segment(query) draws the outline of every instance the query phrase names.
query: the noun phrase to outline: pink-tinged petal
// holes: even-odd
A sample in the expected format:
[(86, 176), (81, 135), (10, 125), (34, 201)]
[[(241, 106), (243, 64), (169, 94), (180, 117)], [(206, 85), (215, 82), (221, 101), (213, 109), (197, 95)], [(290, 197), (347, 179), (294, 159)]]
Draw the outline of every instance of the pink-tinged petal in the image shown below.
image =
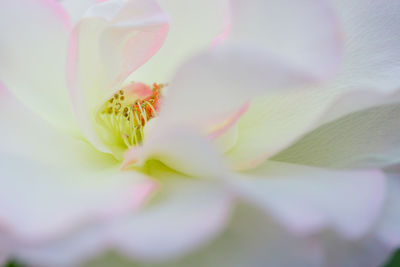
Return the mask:
[[(115, 213), (104, 220), (95, 220), (81, 225), (72, 231), (66, 231), (51, 239), (33, 242), (29, 242), (12, 239), (13, 238), (6, 239), (0, 235), (0, 247), (2, 243), (12, 251), (12, 257), (30, 266), (45, 267), (65, 267), (76, 266), (90, 258), (106, 251), (113, 247), (112, 236), (112, 227), (116, 220), (124, 220)], [(131, 205), (136, 208), (138, 203), (134, 198), (140, 197), (140, 193), (147, 193), (155, 188), (149, 183), (138, 188), (137, 192), (132, 192), (133, 197), (132, 201), (126, 203)], [(146, 199), (147, 197), (140, 200)]]
[[(399, 95), (392, 94), (394, 90), (399, 88), (398, 77), (396, 70), (399, 66), (397, 58), (399, 39), (395, 29), (400, 24), (395, 22), (398, 18), (396, 11), (398, 6), (396, 1), (378, 2), (371, 4), (367, 4), (363, 1), (354, 1), (350, 4), (346, 1), (332, 1), (336, 12), (342, 20), (344, 31), (343, 35), (346, 42), (346, 54), (343, 65), (337, 78), (325, 86), (303, 93), (296, 92), (285, 95), (278, 99), (268, 98), (257, 101), (240, 122), (238, 144), (229, 154), (233, 165), (243, 168), (253, 167), (291, 144), (304, 134), (322, 124), (367, 107), (399, 101)], [(395, 148), (386, 152), (382, 151), (383, 147), (390, 147), (390, 143), (386, 143), (383, 138), (376, 142), (369, 142), (365, 148), (361, 148), (362, 141), (356, 141), (352, 133), (350, 139), (347, 135), (344, 141), (351, 142), (349, 148), (338, 144), (340, 137), (336, 138), (324, 131), (323, 147), (319, 146), (312, 142), (307, 142), (306, 146), (298, 146), (289, 153), (292, 162), (307, 163), (302, 159), (310, 156), (313, 161), (334, 164), (337, 159), (341, 165), (349, 159), (361, 163), (376, 163), (381, 165), (390, 164), (396, 157)], [(348, 154), (343, 157), (341, 153), (328, 152), (327, 145), (338, 150), (343, 149)], [(395, 126), (386, 125), (386, 130), (395, 131)], [(366, 150), (370, 155), (357, 155), (358, 152), (364, 153)], [(321, 147), (318, 153), (314, 153), (313, 149)], [(363, 130), (352, 127), (354, 131), (360, 132)], [(369, 130), (361, 134), (365, 136), (369, 134)], [(379, 134), (374, 137), (379, 139), (383, 135)], [(330, 142), (333, 137), (336, 142)], [(374, 126), (370, 124), (371, 128), (375, 130)], [(388, 142), (393, 141), (393, 136)], [(342, 131), (341, 136), (346, 135)], [(385, 136), (391, 132), (385, 132)]]
[(165, 181), (160, 201), (148, 205), (143, 209), (122, 218), (111, 218), (105, 221), (86, 224), (72, 233), (67, 232), (55, 239), (30, 244), (22, 243), (13, 243), (13, 255), (17, 258), (31, 266), (50, 267), (69, 267), (93, 257), (110, 249), (127, 253), (136, 259), (149, 260), (159, 260), (178, 256), (206, 243), (220, 232), (229, 217), (231, 206), (231, 199), (228, 193), (220, 188), (217, 184), (213, 184), (191, 180), (184, 180), (189, 177), (177, 177), (176, 174), (167, 173), (158, 177)]
[(180, 65), (198, 52), (210, 47), (211, 41), (225, 30), (229, 14), (226, 0), (212, 0), (192, 1), (170, 0), (160, 0), (159, 3), (162, 8), (170, 17), (170, 29), (165, 43), (158, 53), (149, 61), (130, 76), (134, 81), (139, 81), (151, 84), (154, 82), (168, 83)]
[(111, 0), (94, 5), (86, 11), (84, 18), (75, 27), (71, 37), (70, 46), (70, 54), (68, 72), (70, 87), (74, 108), (81, 126), (87, 138), (101, 150), (106, 151), (96, 135), (94, 116), (95, 111), (112, 91), (120, 87), (129, 74), (147, 61), (162, 46), (168, 30), (168, 18), (162, 11), (155, 1), (139, 0), (124, 1), (120, 0)]
[(290, 145), (306, 133), (318, 125), (318, 121), (322, 119), (328, 111), (336, 108), (335, 104), (341, 93), (334, 90), (329, 90), (313, 87), (306, 90), (292, 90), (284, 91), (279, 94), (262, 96), (254, 99), (246, 113), (239, 119), (238, 126), (238, 139), (235, 145), (226, 155), (234, 169), (244, 169), (253, 168), (267, 159), (275, 155)]
[[(400, 150), (399, 146), (400, 134), (400, 124), (399, 120), (400, 112), (400, 105), (395, 103), (390, 104), (389, 102), (397, 98), (391, 95), (384, 105), (373, 107), (349, 114), (327, 124), (321, 126), (308, 134), (291, 146), (272, 158), (275, 160), (300, 164), (327, 167), (343, 168), (344, 167), (371, 168), (387, 166), (395, 163), (400, 160)], [(341, 104), (332, 106), (332, 111), (342, 107), (346, 111), (345, 102)], [(352, 106), (357, 105), (358, 98), (351, 97), (346, 100), (353, 103)], [(375, 98), (375, 102), (379, 102), (379, 98)], [(368, 92), (363, 95), (368, 97)], [(360, 97), (363, 97), (360, 92)]]
[(387, 198), (384, 206), (383, 213), (377, 227), (376, 232), (379, 239), (390, 247), (390, 248), (395, 249), (400, 246), (400, 178), (398, 173), (394, 174), (388, 174), (388, 181)]
[[(297, 8), (288, 8), (286, 13), (284, 7), (289, 2), (270, 2), (253, 1), (244, 3), (235, 2), (233, 6), (234, 13), (233, 22), (237, 18), (237, 25), (232, 25), (233, 36), (225, 44), (216, 46), (212, 51), (205, 52), (188, 61), (177, 71), (168, 88), (168, 95), (165, 97), (160, 116), (179, 123), (188, 123), (196, 127), (209, 128), (210, 122), (218, 118), (222, 119), (233, 113), (250, 100), (262, 96), (270, 100), (277, 112), (276, 116), (269, 114), (273, 123), (272, 127), (258, 124), (256, 128), (266, 126), (261, 136), (265, 136), (266, 128), (272, 136), (271, 141), (267, 138), (270, 147), (261, 147), (258, 142), (253, 142), (253, 146), (261, 148), (259, 152), (265, 157), (274, 154), (303, 133), (317, 117), (318, 113), (328, 106), (337, 94), (329, 91), (323, 101), (315, 101), (314, 106), (306, 111), (300, 121), (295, 121), (293, 130), (286, 130), (285, 115), (292, 112), (301, 115), (303, 111), (298, 109), (286, 111), (289, 107), (274, 105), (280, 101), (279, 95), (283, 95), (283, 102), (288, 97), (283, 89), (296, 89), (317, 83), (325, 74), (314, 72), (328, 69), (326, 75), (331, 74), (337, 63), (330, 65), (330, 59), (337, 59), (340, 52), (340, 42), (331, 42), (337, 34), (338, 25), (331, 11), (327, 6), (319, 1), (314, 1), (310, 4), (304, 5), (299, 1), (301, 11), (292, 26), (292, 16), (288, 13), (297, 12)], [(268, 16), (259, 13), (264, 13), (263, 5), (270, 5), (284, 13), (287, 28), (278, 39), (291, 38), (295, 32), (297, 37), (302, 33), (308, 32), (309, 26), (316, 24), (321, 26), (314, 40), (314, 35), (308, 35), (299, 39), (305, 43), (299, 46), (294, 42), (288, 42), (290, 49), (279, 51), (265, 48), (258, 39), (269, 39), (267, 34), (254, 32), (276, 24), (268, 22)], [(302, 56), (307, 54), (316, 60), (324, 59), (329, 66), (321, 67), (324, 63), (318, 63), (302, 58), (284, 58), (286, 54)], [(237, 149), (238, 162), (253, 156), (249, 153), (243, 153)], [(297, 63), (301, 61), (313, 63), (315, 68), (311, 70)], [(320, 49), (326, 48), (322, 54), (317, 54), (315, 46), (321, 43)], [(293, 90), (293, 102), (300, 100), (297, 90)], [(246, 22), (251, 23), (258, 23), (256, 27), (245, 27)], [(247, 162), (243, 162), (241, 167), (246, 167)], [(274, 46), (283, 47), (282, 43)], [(301, 54), (296, 47), (301, 47)], [(274, 132), (274, 125), (279, 130)], [(254, 161), (253, 157), (247, 161)], [(316, 105), (319, 110), (315, 111)], [(234, 165), (239, 166), (235, 161)]]
[[(32, 244), (13, 243), (8, 240), (4, 240), (8, 246), (12, 246), (13, 253), (11, 257), (17, 258), (19, 262), (34, 267), (64, 267), (77, 266), (81, 263), (103, 251), (108, 248), (109, 241), (107, 229), (104, 225), (88, 224), (83, 228), (67, 234), (55, 240), (47, 242)], [(0, 243), (3, 241), (0, 237)]]
[(181, 256), (198, 247), (207, 244), (212, 239), (222, 230), (230, 216), (231, 204), (231, 196), (227, 191), (223, 190), (220, 184), (214, 182), (206, 181), (185, 180), (175, 174), (169, 174), (158, 177), (161, 179), (167, 179), (164, 185), (162, 194), (158, 200), (154, 203), (149, 205), (138, 213), (128, 217), (126, 221), (116, 225), (114, 235), (114, 241), (121, 252), (131, 258), (146, 261), (159, 261), (176, 257)]
[[(294, 236), (272, 220), (261, 211), (250, 206), (246, 205), (240, 205), (235, 211), (233, 218), (222, 234), (214, 241), (210, 244), (189, 255), (179, 259), (158, 264), (154, 264), (149, 266), (168, 267), (206, 266), (231, 267), (237, 267), (250, 266), (259, 267), (264, 266), (295, 267), (321, 267), (323, 256), (322, 247), (318, 239), (313, 237), (301, 238)], [(150, 265), (129, 261), (114, 254), (107, 254), (83, 266), (88, 267), (103, 267), (107, 266), (120, 267), (126, 267), (130, 266), (145, 267)]]
[(251, 45), (261, 52), (275, 55), (285, 62), (289, 62), (293, 66), (304, 72), (308, 73), (311, 78), (318, 80), (322, 80), (331, 77), (336, 71), (341, 59), (342, 52), (342, 39), (339, 22), (332, 9), (325, 1), (313, 0), (302, 0), (298, 1), (282, 0), (262, 1), (264, 0), (248, 1), (232, 0), (232, 23), (231, 34), (228, 41), (234, 43)]
[(285, 89), (296, 88), (312, 83), (309, 78), (298, 72), (276, 58), (264, 55), (255, 50), (245, 46), (231, 46), (227, 45), (200, 54), (180, 67), (168, 88), (168, 93), (163, 100), (160, 117), (171, 122), (188, 124), (198, 128), (209, 128), (210, 122), (214, 122), (218, 119), (224, 120), (228, 115), (237, 113), (252, 99), (258, 96), (275, 97)]
[(376, 221), (383, 203), (385, 190), (385, 178), (379, 171), (334, 171), (276, 162), (269, 162), (242, 177), (227, 179), (228, 183), (232, 185), (238, 194), (263, 208), (292, 231), (301, 235), (319, 231), (328, 227), (333, 229), (345, 237), (351, 239), (358, 238), (367, 232)]
[(35, 112), (58, 127), (72, 131), (77, 128), (70, 103), (68, 91), (66, 85), (65, 71), (68, 39), (68, 32), (70, 28), (68, 18), (57, 1), (49, 0), (29, 0), (25, 1), (19, 0), (5, 0), (0, 2), (0, 44), (0, 79), (21, 101)]
[(372, 88), (382, 92), (389, 92), (398, 91), (400, 84), (400, 78), (398, 74), (400, 71), (400, 37), (398, 33), (400, 29), (400, 18), (398, 15), (400, 11), (400, 6), (399, 2), (395, 0), (374, 1), (354, 0), (356, 1), (336, 0), (329, 0), (340, 20), (345, 43), (345, 51), (342, 65), (339, 77), (335, 82), (336, 87), (359, 88)]
[(154, 188), (153, 182), (149, 180), (144, 176), (134, 172), (119, 172), (118, 163), (110, 156), (99, 152), (90, 145), (54, 128), (45, 121), (28, 110), (3, 90), (0, 96), (0, 122), (2, 126), (0, 145), (0, 168), (2, 172), (0, 179), (0, 238), (8, 237), (13, 240), (18, 240), (25, 243), (43, 241), (72, 230), (82, 223), (90, 223), (96, 220), (103, 220), (131, 210), (141, 205)]
[(137, 208), (148, 195), (151, 181), (134, 172), (121, 172), (116, 168), (107, 167), (92, 169), (82, 166), (56, 166), (52, 167), (9, 155), (1, 155), (1, 166), (3, 173), (0, 182), (2, 193), (0, 197), (1, 206), (0, 217), (1, 226), (0, 234), (24, 242), (32, 242), (45, 241), (73, 230), (79, 225), (93, 222), (99, 220), (106, 220)]
[(220, 136), (224, 134), (230, 129), (234, 126), (236, 126), (240, 118), (247, 112), (250, 105), (251, 104), (247, 103), (240, 108), (235, 112), (233, 114), (229, 114), (229, 115), (226, 119), (222, 120), (215, 120), (215, 124), (211, 125), (215, 125), (209, 129), (210, 134), (209, 137), (213, 139), (219, 138)]
[(83, 16), (88, 9), (93, 5), (100, 1), (97, 0), (61, 0), (60, 3), (68, 14), (70, 19), (73, 24), (77, 23)]
[[(396, 150), (389, 147), (395, 145), (397, 124), (394, 120), (396, 111), (395, 104), (400, 102), (400, 93), (394, 93), (390, 94), (377, 92), (376, 89), (357, 89), (346, 91), (330, 86), (324, 87), (312, 87), (307, 90), (289, 91), (276, 96), (259, 97), (252, 102), (249, 109), (239, 120), (239, 131), (237, 143), (227, 155), (235, 169), (243, 169), (252, 168), (269, 158), (309, 165), (339, 166), (341, 164), (368, 163), (368, 157), (373, 158), (375, 152), (376, 156), (370, 163), (376, 163), (372, 166), (379, 166), (387, 164), (396, 159)], [(312, 131), (319, 127), (322, 129), (314, 131), (322, 136), (317, 136)], [(364, 138), (373, 138), (375, 142), (369, 142)], [(383, 157), (377, 162), (380, 152)], [(323, 125), (330, 122), (332, 127)], [(325, 148), (330, 145), (333, 150)], [(329, 127), (329, 131), (321, 130)], [(388, 139), (381, 138), (384, 134)], [(314, 139), (319, 140), (318, 146)], [(362, 136), (357, 141), (358, 135)], [(338, 120), (338, 124), (332, 121)], [(376, 131), (381, 131), (377, 135)]]
[(150, 159), (157, 159), (173, 169), (190, 176), (195, 176), (209, 178), (214, 178), (225, 172), (224, 163), (209, 141), (203, 138), (197, 133), (187, 128), (170, 125), (166, 125), (157, 120), (154, 127), (146, 137), (142, 146), (136, 147), (132, 147), (125, 155), (122, 166), (123, 170), (133, 164), (140, 166)]

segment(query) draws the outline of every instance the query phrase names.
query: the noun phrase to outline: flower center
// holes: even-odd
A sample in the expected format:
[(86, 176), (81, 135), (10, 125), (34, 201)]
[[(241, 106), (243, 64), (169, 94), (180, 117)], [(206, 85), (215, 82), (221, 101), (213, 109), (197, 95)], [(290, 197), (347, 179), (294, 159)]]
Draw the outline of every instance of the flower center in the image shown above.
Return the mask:
[(161, 90), (165, 86), (162, 84), (153, 83), (152, 88), (142, 83), (132, 83), (112, 95), (100, 108), (97, 116), (98, 122), (102, 124), (107, 132), (108, 139), (113, 139), (111, 143), (123, 145), (129, 147), (138, 145), (144, 140), (144, 128), (149, 121), (156, 116), (160, 105)]

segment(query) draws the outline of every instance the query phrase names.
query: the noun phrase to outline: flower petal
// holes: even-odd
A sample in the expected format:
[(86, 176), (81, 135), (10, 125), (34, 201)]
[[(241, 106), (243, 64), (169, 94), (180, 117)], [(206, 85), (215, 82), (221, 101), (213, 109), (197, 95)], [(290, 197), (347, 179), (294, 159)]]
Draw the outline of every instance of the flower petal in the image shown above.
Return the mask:
[(299, 234), (306, 234), (317, 231), (330, 226), (347, 238), (357, 238), (366, 233), (376, 220), (384, 198), (385, 182), (384, 176), (377, 171), (332, 171), (297, 165), (273, 162), (269, 162), (242, 177), (227, 180), (241, 196), (264, 208), (290, 229)]
[(3, 173), (0, 183), (2, 190), (0, 219), (2, 223), (2, 233), (21, 240), (37, 240), (48, 239), (74, 228), (78, 224), (87, 223), (96, 220), (102, 220), (114, 215), (130, 210), (140, 205), (143, 197), (142, 191), (148, 187), (146, 179), (141, 175), (133, 173), (120, 173), (117, 168), (113, 169), (86, 170), (78, 167), (72, 170), (65, 167), (50, 168), (36, 163), (7, 155), (1, 155), (1, 165)]
[(235, 114), (252, 99), (261, 95), (273, 97), (288, 88), (293, 89), (311, 83), (309, 79), (281, 61), (268, 55), (260, 54), (246, 46), (234, 46), (226, 45), (197, 55), (180, 67), (168, 88), (168, 93), (165, 97), (161, 109), (160, 117), (172, 123), (185, 123), (198, 128), (203, 127), (205, 122), (226, 118), (230, 114)]
[(123, 251), (126, 256), (141, 260), (150, 261), (158, 261), (179, 256), (210, 241), (217, 233), (221, 231), (229, 216), (231, 205), (231, 196), (216, 183), (183, 179), (174, 175), (170, 176), (164, 175), (159, 179), (168, 179), (164, 186), (161, 198), (155, 203), (147, 207), (137, 214), (133, 215), (120, 225), (115, 228), (115, 241), (117, 246)]
[(76, 124), (72, 111), (66, 86), (65, 72), (69, 25), (67, 16), (56, 0), (5, 0), (0, 2), (0, 30), (1, 42), (0, 55), (1, 59), (0, 66), (0, 80), (21, 100), (34, 111), (55, 125), (64, 129), (75, 130)]
[(136, 266), (141, 267), (151, 266), (158, 267), (185, 267), (190, 266), (195, 267), (208, 266), (229, 267), (258, 266), (301, 267), (321, 267), (322, 253), (320, 245), (315, 238), (303, 238), (295, 237), (273, 221), (259, 210), (247, 205), (240, 205), (227, 228), (214, 242), (194, 253), (183, 258), (158, 264), (142, 264), (130, 262), (125, 259), (111, 255), (104, 256), (85, 265), (87, 267), (103, 267), (107, 266), (120, 267)]
[(149, 59), (162, 45), (168, 30), (167, 18), (155, 1), (141, 0), (111, 0), (94, 5), (86, 12), (85, 16), (75, 28), (72, 37), (70, 48), (69, 77), (71, 82), (70, 87), (75, 110), (78, 115), (79, 122), (87, 138), (102, 150), (106, 150), (98, 139), (94, 129), (94, 114), (98, 108), (114, 90), (120, 87), (129, 74)]
[[(179, 68), (168, 89), (168, 95), (165, 97), (160, 116), (172, 121), (182, 123), (188, 123), (194, 126), (204, 128), (204, 121), (208, 126), (209, 122), (225, 116), (238, 110), (247, 102), (262, 95), (266, 99), (270, 99), (272, 105), (279, 99), (279, 95), (283, 94), (284, 101), (288, 98), (283, 89), (296, 89), (317, 83), (325, 75), (314, 71), (329, 69), (327, 73), (332, 72), (338, 62), (331, 64), (331, 60), (338, 58), (340, 41), (332, 42), (337, 34), (337, 24), (328, 7), (319, 1), (312, 1), (312, 4), (303, 5), (301, 0), (298, 4), (300, 12), (294, 8), (288, 8), (286, 14), (284, 6), (290, 3), (286, 1), (253, 1), (248, 3), (233, 2), (233, 10), (238, 22), (232, 25), (233, 37), (224, 44), (216, 47), (211, 51), (203, 52), (187, 62)], [(275, 139), (269, 143), (272, 147), (260, 147), (265, 150), (257, 153), (274, 153), (298, 136), (300, 130), (307, 129), (318, 113), (326, 107), (337, 93), (328, 91), (322, 101), (308, 100), (308, 102), (314, 101), (314, 105), (306, 111), (301, 121), (295, 123), (296, 127), (291, 131), (283, 130), (286, 119), (281, 123), (280, 118), (291, 111), (284, 113), (288, 106), (280, 106), (277, 117), (270, 119), (281, 129), (275, 133), (268, 127), (268, 132), (273, 132)], [(317, 37), (310, 35), (300, 39), (305, 41), (301, 47), (302, 53), (299, 53), (297, 42), (290, 42), (287, 51), (278, 49), (282, 44), (274, 44), (275, 49), (265, 49), (267, 40), (266, 35), (256, 31), (276, 24), (270, 23), (264, 13), (266, 4), (274, 7), (285, 15), (286, 31), (282, 31), (282, 36), (275, 39), (290, 38), (294, 35), (298, 37), (310, 28), (305, 25), (321, 25), (321, 30), (316, 33)], [(296, 55), (308, 55), (317, 61), (323, 58), (324, 63), (294, 57)], [(290, 10), (296, 10), (299, 14), (292, 25)], [(307, 68), (298, 64), (302, 62), (312, 62), (315, 66)], [(238, 150), (238, 162), (242, 162), (242, 158), (249, 155)], [(298, 92), (293, 92), (293, 101), (299, 101)], [(316, 53), (317, 44), (324, 51), (320, 54)], [(257, 24), (257, 27), (245, 27), (250, 23)], [(253, 145), (258, 148), (259, 143), (254, 141)], [(321, 68), (327, 62), (330, 67)], [(289, 53), (294, 58), (285, 58)], [(292, 112), (302, 115), (297, 109)], [(265, 130), (260, 136), (265, 137)], [(319, 91), (315, 88), (314, 93)], [(234, 165), (239, 166), (236, 161)]]
[(154, 128), (144, 141), (143, 145), (139, 147), (132, 147), (126, 154), (121, 168), (125, 168), (132, 164), (139, 166), (143, 165), (150, 159), (155, 159), (160, 161), (171, 168), (189, 176), (193, 176), (209, 178), (214, 178), (221, 175), (225, 170), (225, 165), (222, 159), (210, 142), (191, 129), (172, 125), (159, 124), (157, 123)]
[(232, 29), (229, 41), (244, 44), (252, 44), (254, 48), (265, 53), (277, 55), (283, 62), (289, 62), (298, 69), (308, 73), (310, 77), (318, 80), (327, 78), (333, 75), (339, 64), (341, 59), (342, 47), (342, 41), (340, 33), (340, 25), (331, 7), (326, 2), (317, 0), (307, 1), (302, 0), (298, 1), (282, 0), (262, 1), (264, 0), (248, 1), (232, 0)]
[[(13, 258), (16, 258), (20, 262), (30, 266), (41, 267), (65, 267), (76, 266), (96, 254), (103, 251), (108, 243), (109, 239), (106, 234), (107, 232), (107, 228), (94, 224), (89, 224), (82, 230), (77, 230), (71, 233), (68, 233), (58, 239), (47, 242), (32, 244), (19, 244), (13, 248)], [(10, 246), (11, 241), (5, 242)]]
[(252, 168), (274, 155), (292, 143), (298, 138), (317, 125), (318, 121), (333, 107), (340, 95), (339, 91), (324, 89), (313, 87), (306, 90), (297, 90), (283, 91), (275, 95), (269, 95), (257, 98), (253, 101), (248, 110), (240, 119), (238, 123), (239, 130), (238, 139), (235, 146), (227, 154), (227, 156), (233, 166), (237, 169), (243, 169)]
[(90, 222), (130, 210), (141, 204), (141, 201), (148, 196), (142, 192), (152, 183), (144, 176), (134, 172), (119, 172), (118, 163), (110, 156), (97, 151), (87, 143), (67, 135), (53, 128), (46, 122), (20, 106), (18, 102), (3, 91), (0, 98), (0, 122), (2, 126), (2, 137), (0, 141), (0, 165), (2, 172), (0, 179), (0, 236), (23, 242), (31, 242), (49, 239), (56, 235), (72, 229), (78, 224)]
[(100, 1), (97, 0), (61, 0), (60, 3), (68, 14), (70, 19), (72, 22), (74, 24), (80, 20), (88, 9), (93, 5)]
[(400, 70), (400, 36), (397, 34), (400, 29), (400, 19), (398, 15), (400, 8), (399, 2), (395, 0), (375, 1), (370, 1), (356, 0), (351, 2), (344, 0), (329, 0), (342, 23), (345, 47), (344, 61), (341, 70), (339, 79), (335, 82), (337, 87), (358, 88), (372, 88), (382, 92), (390, 92), (397, 91), (400, 85), (400, 78), (398, 74)]
[(347, 167), (353, 167), (366, 168), (387, 166), (400, 160), (400, 151), (399, 147), (400, 135), (400, 123), (398, 119), (400, 115), (400, 104), (388, 104), (367, 109), (347, 115), (327, 124), (321, 126), (308, 134), (291, 146), (274, 157), (273, 159), (279, 161), (308, 165), (340, 168)]
[(209, 47), (213, 39), (223, 32), (226, 26), (228, 17), (228, 8), (225, 0), (212, 0), (192, 1), (170, 0), (162, 0), (158, 2), (162, 8), (170, 17), (170, 29), (165, 43), (158, 53), (149, 61), (139, 69), (131, 76), (133, 80), (144, 82), (151, 84), (154, 82), (168, 83), (179, 66), (186, 60), (198, 52)]

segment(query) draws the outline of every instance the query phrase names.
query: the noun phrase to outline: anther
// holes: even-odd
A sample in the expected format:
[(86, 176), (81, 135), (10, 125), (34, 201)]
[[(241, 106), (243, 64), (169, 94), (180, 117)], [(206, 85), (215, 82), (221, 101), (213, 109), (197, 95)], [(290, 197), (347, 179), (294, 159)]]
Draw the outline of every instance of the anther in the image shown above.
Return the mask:
[(137, 98), (132, 100), (130, 91), (125, 91), (125, 89), (119, 90), (112, 95), (98, 112), (99, 116), (98, 117), (100, 122), (115, 136), (121, 141), (121, 143), (129, 147), (132, 146), (138, 145), (144, 140), (144, 128), (148, 121), (157, 115), (158, 108), (160, 104), (160, 91), (163, 85), (161, 84), (154, 83), (151, 90), (150, 95), (138, 99), (135, 92), (133, 92), (133, 97)]

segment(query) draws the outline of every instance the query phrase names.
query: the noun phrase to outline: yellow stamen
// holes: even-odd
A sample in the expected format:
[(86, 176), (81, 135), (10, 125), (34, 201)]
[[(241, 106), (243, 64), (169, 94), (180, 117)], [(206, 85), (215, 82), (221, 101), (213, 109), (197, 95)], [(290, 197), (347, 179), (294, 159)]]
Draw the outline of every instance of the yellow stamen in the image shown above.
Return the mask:
[(112, 95), (101, 107), (97, 115), (97, 120), (105, 129), (108, 132), (117, 140), (117, 142), (127, 147), (136, 146), (142, 142), (144, 138), (144, 131), (143, 129), (150, 119), (156, 116), (159, 105), (160, 92), (164, 85), (155, 84), (154, 82), (151, 95), (143, 99), (133, 99), (130, 97), (126, 97), (126, 92), (124, 90), (120, 90)]

